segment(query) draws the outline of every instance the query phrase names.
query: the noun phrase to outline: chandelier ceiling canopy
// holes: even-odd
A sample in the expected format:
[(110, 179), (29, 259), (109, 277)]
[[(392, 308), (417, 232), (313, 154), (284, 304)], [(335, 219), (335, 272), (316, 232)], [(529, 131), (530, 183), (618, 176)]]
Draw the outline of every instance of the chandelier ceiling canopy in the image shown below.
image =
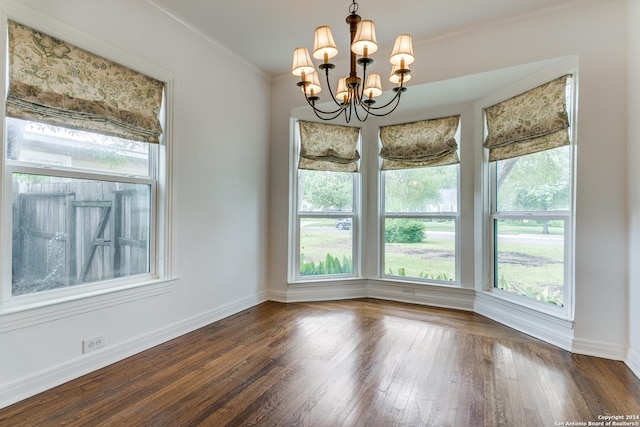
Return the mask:
[[(378, 50), (374, 23), (370, 20), (364, 20), (357, 14), (358, 4), (353, 0), (349, 8), (349, 14), (346, 19), (350, 29), (350, 70), (349, 75), (338, 80), (337, 90), (333, 90), (329, 81), (329, 72), (336, 66), (328, 61), (339, 54), (329, 26), (316, 27), (314, 35), (314, 48), (311, 56), (323, 62), (317, 67), (324, 73), (332, 107), (328, 110), (321, 110), (316, 104), (319, 99), (318, 95), (322, 90), (319, 75), (315, 68), (308, 50), (304, 47), (297, 47), (293, 52), (292, 74), (301, 80), (297, 83), (317, 117), (323, 120), (333, 120), (343, 115), (348, 124), (354, 114), (359, 121), (363, 122), (370, 116), (385, 116), (397, 109), (402, 93), (407, 89), (404, 85), (411, 78), (409, 66), (414, 60), (411, 37), (407, 34), (397, 35), (389, 60), (391, 67), (389, 81), (395, 85), (393, 98), (382, 106), (374, 106), (377, 97), (383, 93), (380, 74), (367, 72), (367, 68), (374, 62), (370, 56)], [(361, 66), (362, 77), (358, 76), (357, 65)]]

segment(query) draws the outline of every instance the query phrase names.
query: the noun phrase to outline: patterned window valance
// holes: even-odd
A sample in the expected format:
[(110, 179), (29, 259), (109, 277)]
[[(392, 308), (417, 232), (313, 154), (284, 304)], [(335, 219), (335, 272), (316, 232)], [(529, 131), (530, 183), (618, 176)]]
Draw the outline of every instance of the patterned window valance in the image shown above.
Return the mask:
[(506, 159), (551, 149), (569, 144), (568, 128), (569, 122), (566, 108), (565, 91), (568, 75), (561, 77), (494, 105), (485, 109), (485, 113), (488, 133), (483, 146), (489, 149), (489, 160), (493, 161)]
[(358, 168), (357, 162), (360, 158), (357, 148), (360, 132), (359, 128), (304, 121), (299, 121), (300, 139), (300, 155), (298, 169), (340, 172), (357, 172)]
[(452, 116), (409, 123), (380, 127), (380, 138), (382, 145), (380, 156), (382, 160), (382, 170), (402, 169), (432, 166), (439, 166), (459, 163), (457, 151), (458, 147), (455, 137), (459, 122), (460, 115)]
[(163, 83), (140, 73), (45, 34), (9, 20), (9, 87), (6, 105), (6, 116), (46, 123), (52, 125), (94, 132), (142, 142), (158, 143), (162, 130), (158, 117), (162, 101)]

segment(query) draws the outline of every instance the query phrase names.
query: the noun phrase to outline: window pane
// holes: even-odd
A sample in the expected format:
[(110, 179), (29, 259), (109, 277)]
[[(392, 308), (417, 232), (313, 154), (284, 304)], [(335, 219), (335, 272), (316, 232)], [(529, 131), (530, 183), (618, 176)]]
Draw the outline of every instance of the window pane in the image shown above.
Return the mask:
[(12, 295), (20, 295), (149, 272), (150, 185), (13, 173), (12, 177), (13, 193)]
[(7, 117), (7, 159), (12, 160), (53, 166), (72, 167), (81, 169), (123, 173), (132, 175), (149, 176), (149, 154), (150, 144), (87, 132), (74, 130), (21, 120)]
[(298, 170), (299, 200), (298, 211), (349, 212), (353, 212), (353, 192), (354, 184), (354, 173), (302, 170)]
[(386, 218), (384, 225), (384, 275), (403, 276), (414, 278), (449, 281), (455, 281), (455, 256), (456, 252), (455, 225), (455, 219), (412, 219)]
[(564, 220), (495, 220), (496, 235), (495, 242), (495, 283), (498, 288), (554, 305), (562, 306), (564, 302), (563, 288), (564, 280)]
[(384, 171), (385, 201), (385, 212), (457, 212), (457, 178), (458, 164), (446, 166)]
[(558, 148), (497, 162), (497, 211), (547, 211), (570, 210), (570, 160), (571, 152), (569, 146)]
[(337, 219), (323, 218), (300, 218), (300, 275), (304, 276), (315, 275), (342, 274), (349, 274), (353, 273), (352, 263), (353, 259), (353, 237), (352, 218), (341, 218)]

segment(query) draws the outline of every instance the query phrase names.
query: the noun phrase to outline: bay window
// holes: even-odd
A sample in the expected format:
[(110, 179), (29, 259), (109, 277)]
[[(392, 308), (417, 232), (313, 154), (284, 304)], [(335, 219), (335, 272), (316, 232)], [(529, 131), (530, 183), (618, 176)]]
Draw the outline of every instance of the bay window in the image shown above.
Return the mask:
[(490, 215), (491, 279), (493, 288), (529, 301), (542, 302), (549, 306), (564, 307), (570, 299), (570, 285), (572, 278), (572, 197), (573, 155), (570, 127), (573, 100), (572, 75), (566, 75), (485, 109), (486, 127), (485, 147), (489, 149), (490, 170)]
[(398, 280), (406, 280), (450, 283), (458, 281), (457, 241), (458, 231), (458, 184), (459, 166), (457, 141), (459, 137), (459, 115), (384, 127), (380, 129), (381, 152), (381, 247), (380, 275)]
[(290, 281), (296, 281), (359, 276), (359, 249), (358, 245), (360, 185), (360, 175), (357, 170), (359, 157), (358, 146), (360, 141), (358, 128), (300, 121), (296, 125), (296, 147), (299, 154), (293, 183), (295, 196), (294, 200), (292, 236), (290, 263)]

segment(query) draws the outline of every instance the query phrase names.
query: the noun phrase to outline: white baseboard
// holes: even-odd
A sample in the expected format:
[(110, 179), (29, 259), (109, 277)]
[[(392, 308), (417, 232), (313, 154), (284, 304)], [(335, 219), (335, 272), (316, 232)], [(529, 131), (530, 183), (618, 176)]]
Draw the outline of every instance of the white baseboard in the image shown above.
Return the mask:
[(367, 289), (367, 296), (373, 298), (446, 308), (468, 311), (473, 311), (475, 291), (473, 289), (453, 288), (438, 286), (414, 285), (406, 283), (399, 284), (382, 281), (373, 280), (368, 282)]
[(247, 297), (192, 317), (183, 321), (161, 328), (130, 340), (107, 347), (71, 360), (62, 364), (31, 375), (0, 387), (0, 409), (41, 392), (52, 388), (119, 361), (160, 344), (185, 334), (261, 303), (267, 301), (267, 292), (265, 291), (250, 297)]
[(512, 328), (566, 350), (572, 351), (574, 339), (573, 322), (544, 313), (497, 298), (482, 292), (476, 292), (474, 311), (479, 314)]
[(298, 302), (320, 301), (361, 298), (374, 298), (409, 303), (470, 311), (474, 308), (474, 290), (438, 286), (414, 285), (407, 283), (390, 282), (381, 280), (371, 280), (367, 281), (355, 281), (335, 282), (324, 284), (320, 282), (315, 282), (311, 284), (300, 284), (290, 285), (286, 291), (269, 291), (269, 300), (285, 303)]
[(286, 293), (279, 293), (279, 301), (288, 303), (295, 302), (324, 301), (333, 300), (363, 298), (367, 296), (367, 289), (366, 282), (360, 281), (338, 281), (329, 283), (315, 282), (308, 284), (300, 284), (290, 285)]
[(608, 342), (597, 341), (575, 338), (573, 342), (573, 346), (571, 350), (574, 353), (621, 361), (625, 360), (626, 349), (622, 346)]
[(286, 303), (287, 301), (287, 291), (272, 290), (268, 290), (268, 300), (271, 301), (282, 303)]
[(627, 350), (627, 356), (625, 360), (626, 365), (630, 368), (633, 373), (640, 379), (640, 353), (637, 352), (631, 349)]

